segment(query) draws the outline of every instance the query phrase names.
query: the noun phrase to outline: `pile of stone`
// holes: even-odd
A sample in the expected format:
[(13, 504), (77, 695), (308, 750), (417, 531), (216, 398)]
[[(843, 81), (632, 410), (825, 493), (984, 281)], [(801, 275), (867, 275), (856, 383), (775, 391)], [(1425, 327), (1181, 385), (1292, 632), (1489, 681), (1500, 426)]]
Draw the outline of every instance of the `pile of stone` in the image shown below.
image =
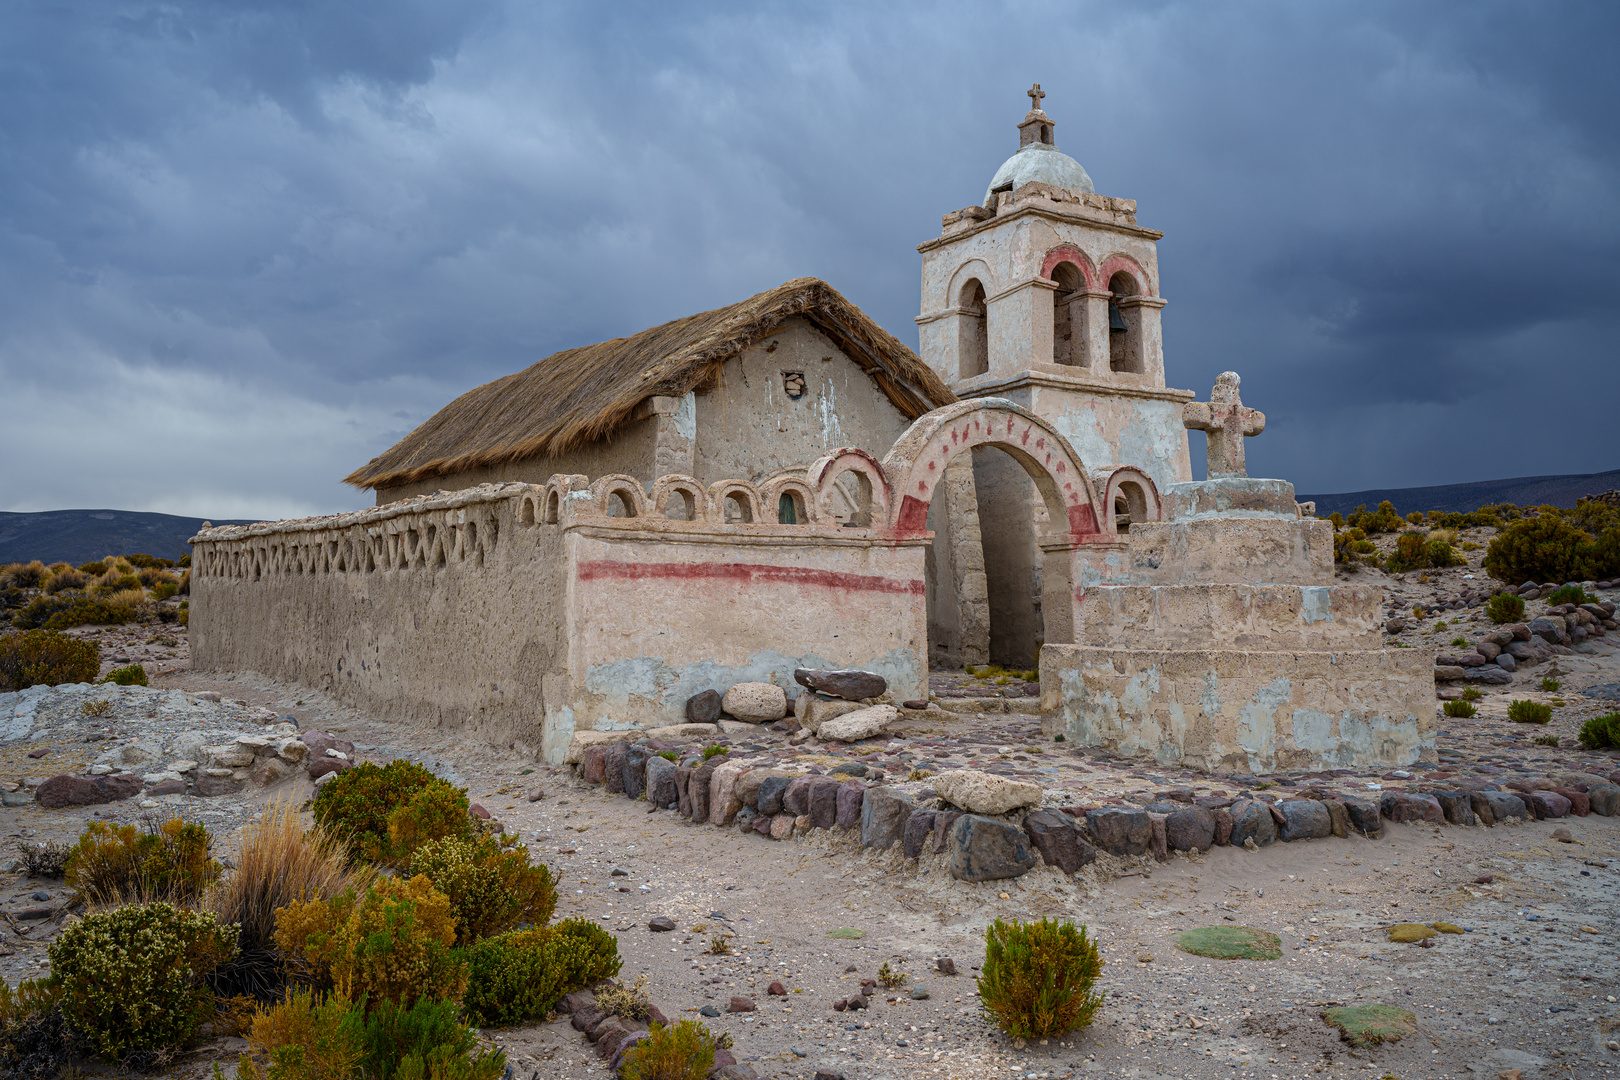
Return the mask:
[[(570, 1017), (572, 1027), (594, 1046), (597, 1056), (606, 1062), (612, 1072), (619, 1073), (625, 1056), (636, 1044), (649, 1037), (651, 1023), (667, 1027), (671, 1022), (657, 1005), (649, 1002), (647, 1019), (643, 1021), (628, 1018), (603, 1010), (590, 990), (565, 995), (556, 1006), (556, 1013)], [(755, 1080), (757, 1074), (750, 1066), (739, 1064), (727, 1048), (718, 1048), (715, 1052), (715, 1063), (708, 1075), (709, 1080)], [(731, 1012), (753, 1011), (753, 1003), (744, 998), (733, 997)]]
[(1580, 642), (1604, 638), (1609, 630), (1620, 630), (1620, 623), (1615, 620), (1616, 604), (1610, 600), (1595, 603), (1558, 605), (1528, 622), (1506, 625), (1482, 637), (1469, 653), (1436, 655), (1435, 676), (1437, 682), (1469, 681), (1504, 685), (1511, 682), (1511, 674), (1519, 665), (1532, 666), (1556, 655), (1568, 655)]
[(802, 729), (823, 740), (853, 742), (883, 734), (900, 716), (899, 710), (884, 700), (888, 684), (881, 675), (867, 671), (798, 668), (794, 672), (795, 681), (806, 689), (794, 700), (791, 721), (786, 690), (772, 683), (744, 682), (732, 686), (722, 694), (711, 688), (688, 699), (684, 712), (689, 723), (714, 724), (727, 736), (746, 735), (753, 726), (772, 725), (787, 731)]

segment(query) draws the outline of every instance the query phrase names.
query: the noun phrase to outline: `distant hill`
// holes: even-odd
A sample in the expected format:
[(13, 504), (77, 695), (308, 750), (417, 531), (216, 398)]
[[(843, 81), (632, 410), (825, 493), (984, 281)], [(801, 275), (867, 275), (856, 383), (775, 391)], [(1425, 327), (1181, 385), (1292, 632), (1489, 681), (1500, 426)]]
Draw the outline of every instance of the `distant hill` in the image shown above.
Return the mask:
[(1318, 516), (1336, 512), (1347, 513), (1363, 503), (1370, 509), (1388, 499), (1402, 515), (1413, 511), (1468, 512), (1493, 503), (1510, 503), (1521, 506), (1549, 505), (1572, 508), (1578, 499), (1620, 488), (1620, 469), (1596, 474), (1528, 477), (1439, 486), (1373, 490), (1335, 494), (1298, 495), (1300, 501), (1316, 501)]
[[(155, 557), (176, 559), (190, 551), (187, 541), (198, 531), (204, 519), (152, 513), (111, 510), (61, 510), (32, 513), (0, 512), (0, 564), (38, 559), (48, 564), (60, 561), (78, 565), (112, 554), (146, 553)], [(251, 522), (219, 519), (212, 524), (246, 524)]]

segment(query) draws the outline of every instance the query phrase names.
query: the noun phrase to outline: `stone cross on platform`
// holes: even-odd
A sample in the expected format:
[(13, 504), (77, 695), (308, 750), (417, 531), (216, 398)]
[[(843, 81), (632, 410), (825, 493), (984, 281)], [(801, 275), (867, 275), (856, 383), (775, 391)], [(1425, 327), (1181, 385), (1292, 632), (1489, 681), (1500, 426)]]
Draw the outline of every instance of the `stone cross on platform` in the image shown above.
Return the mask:
[(1258, 435), (1264, 430), (1265, 418), (1263, 413), (1242, 405), (1239, 393), (1240, 379), (1236, 372), (1226, 371), (1217, 378), (1209, 402), (1190, 402), (1183, 405), (1182, 417), (1185, 428), (1205, 431), (1208, 437), (1207, 474), (1209, 479), (1246, 476), (1244, 438)]
[(1046, 96), (1039, 83), (1034, 83), (1029, 91), (1025, 94), (1031, 98), (1031, 111), (1039, 111), (1041, 108), (1041, 101)]

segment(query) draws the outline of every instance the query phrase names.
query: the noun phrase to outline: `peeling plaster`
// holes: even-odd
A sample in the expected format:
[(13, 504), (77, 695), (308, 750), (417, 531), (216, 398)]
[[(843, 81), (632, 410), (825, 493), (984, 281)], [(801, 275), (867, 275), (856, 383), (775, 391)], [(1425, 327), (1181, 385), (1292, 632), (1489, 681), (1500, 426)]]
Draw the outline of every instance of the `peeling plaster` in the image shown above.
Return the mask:
[(1240, 711), (1235, 733), (1238, 745), (1249, 757), (1250, 769), (1256, 771), (1268, 771), (1274, 763), (1277, 738), (1274, 715), (1292, 698), (1292, 684), (1287, 677), (1278, 677), (1257, 691)]
[(676, 433), (682, 438), (688, 440), (695, 440), (697, 429), (695, 392), (689, 392), (680, 398), (672, 419)]
[(1308, 624), (1333, 621), (1332, 606), (1332, 586), (1303, 586), (1301, 590), (1301, 617)]

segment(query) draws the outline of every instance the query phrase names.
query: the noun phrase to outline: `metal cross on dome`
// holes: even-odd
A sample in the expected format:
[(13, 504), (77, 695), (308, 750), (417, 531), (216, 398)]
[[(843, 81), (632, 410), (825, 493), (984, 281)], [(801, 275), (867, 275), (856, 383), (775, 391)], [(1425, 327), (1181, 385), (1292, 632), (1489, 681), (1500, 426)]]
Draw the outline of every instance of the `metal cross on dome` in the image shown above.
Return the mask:
[(1240, 379), (1236, 372), (1226, 371), (1217, 378), (1209, 402), (1189, 402), (1183, 405), (1182, 417), (1185, 428), (1205, 431), (1208, 437), (1207, 474), (1209, 479), (1246, 476), (1244, 438), (1259, 435), (1265, 427), (1265, 417), (1263, 413), (1243, 405), (1239, 393)]
[(1046, 96), (1039, 83), (1034, 83), (1029, 91), (1025, 91), (1031, 100), (1031, 107), (1032, 111), (1039, 111), (1041, 108), (1041, 101)]

